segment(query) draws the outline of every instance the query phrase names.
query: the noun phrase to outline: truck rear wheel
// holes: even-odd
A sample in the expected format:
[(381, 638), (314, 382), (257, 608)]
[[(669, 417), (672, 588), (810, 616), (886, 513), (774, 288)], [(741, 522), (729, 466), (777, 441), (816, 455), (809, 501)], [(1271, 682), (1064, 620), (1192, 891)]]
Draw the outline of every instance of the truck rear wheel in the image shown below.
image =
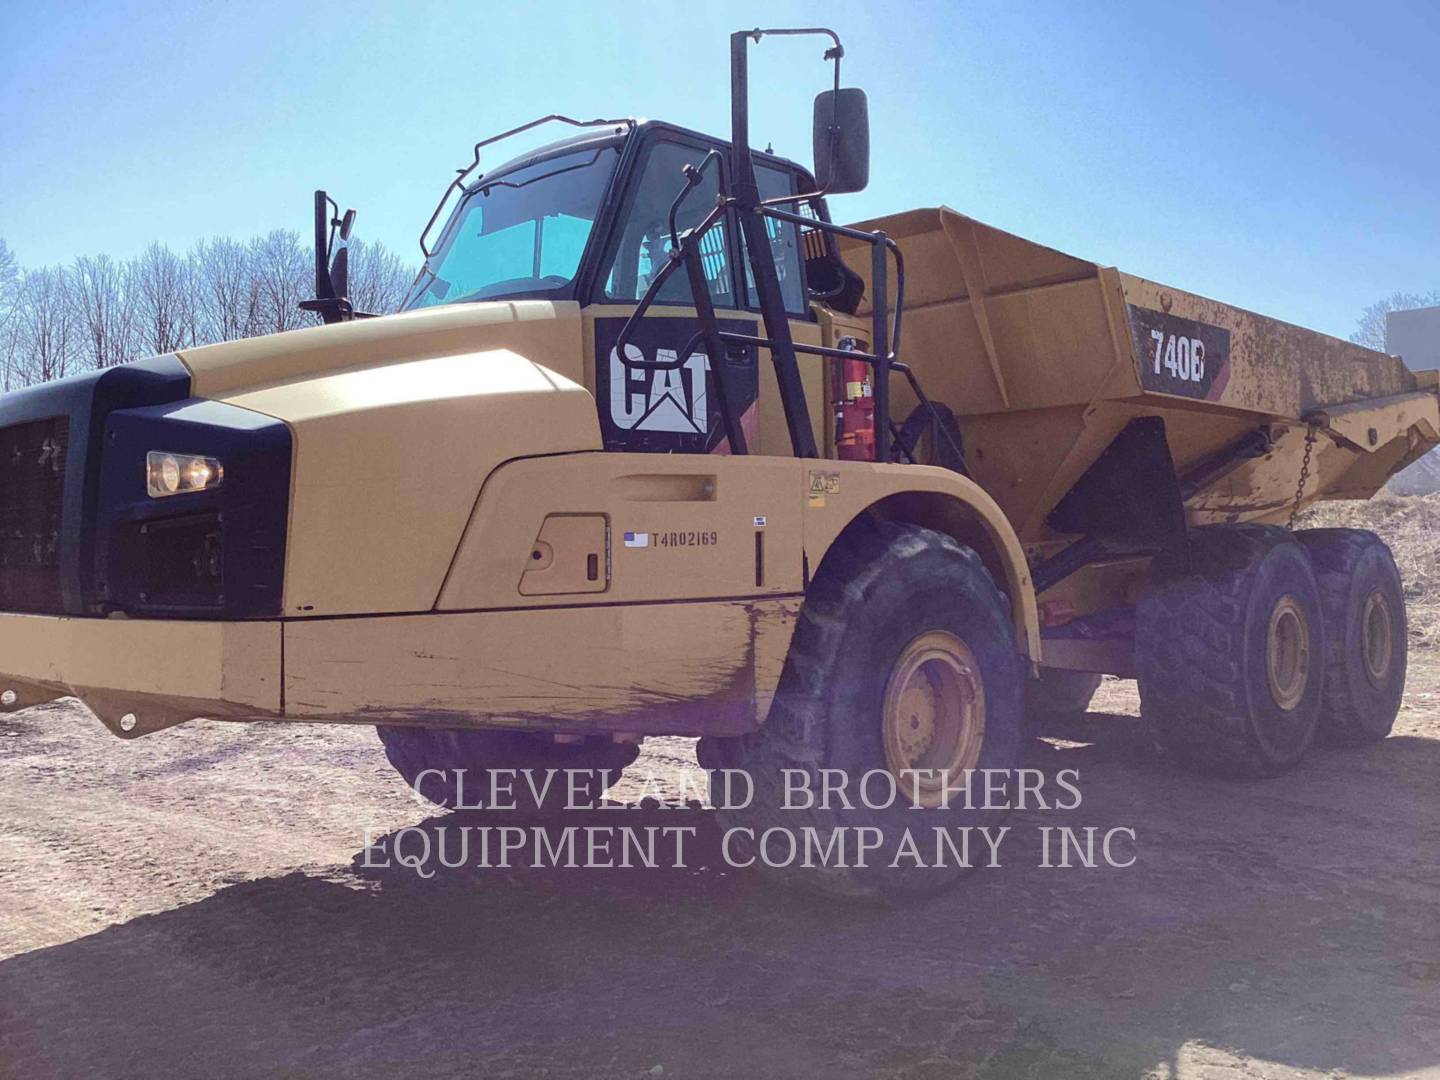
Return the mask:
[[(811, 586), (769, 718), (758, 732), (736, 739), (701, 739), (700, 760), (704, 767), (742, 769), (753, 783), (753, 797), (746, 806), (727, 807), (717, 784), (714, 800), (722, 827), (741, 838), (731, 851), (750, 845), (757, 867), (772, 877), (821, 891), (861, 898), (931, 892), (961, 876), (958, 860), (934, 857), (938, 830), (959, 841), (954, 828), (997, 822), (1002, 811), (983, 809), (979, 792), (969, 810), (961, 787), (971, 769), (1011, 770), (1021, 748), (1023, 665), (1015, 647), (1009, 606), (975, 552), (938, 531), (864, 518), (835, 543)], [(878, 844), (860, 864), (854, 856), (864, 828)], [(818, 803), (827, 781), (844, 792), (852, 809), (832, 794), (829, 809)], [(922, 858), (901, 854), (907, 829)], [(839, 861), (818, 855), (835, 842), (842, 846)], [(977, 835), (971, 857), (983, 861), (985, 848)]]
[(1407, 622), (1401, 577), (1388, 547), (1374, 532), (1337, 528), (1301, 531), (1296, 537), (1310, 554), (1319, 585), (1326, 628), (1324, 691), (1320, 720), (1320, 738), (1333, 745), (1357, 746), (1380, 740), (1390, 733), (1401, 704), (1407, 671)]
[(1085, 714), (1102, 681), (1102, 676), (1085, 672), (1049, 668), (1042, 669), (1038, 677), (1027, 681), (1025, 689), (1025, 703), (1026, 721), (1035, 731), (1043, 731), (1046, 727), (1074, 721)]
[[(376, 729), (389, 761), (412, 789), (429, 801), (447, 809), (473, 809), (490, 806), (492, 772), (499, 770), (530, 770), (531, 784), (523, 771), (495, 777), (509, 792), (507, 807), (512, 801), (517, 812), (552, 814), (566, 807), (572, 796), (577, 807), (597, 801), (639, 753), (638, 744), (618, 744), (605, 737), (590, 737), (579, 743), (558, 744), (545, 735), (529, 732), (441, 729), (380, 725)], [(546, 786), (547, 770), (553, 770), (551, 782)]]
[(1137, 607), (1136, 660), (1142, 712), (1160, 748), (1210, 771), (1243, 776), (1273, 775), (1297, 764), (1314, 738), (1321, 709), (1325, 629), (1319, 589), (1305, 549), (1283, 528), (1258, 525), (1219, 525), (1191, 530), (1188, 561), (1177, 556), (1157, 556), (1151, 585)]

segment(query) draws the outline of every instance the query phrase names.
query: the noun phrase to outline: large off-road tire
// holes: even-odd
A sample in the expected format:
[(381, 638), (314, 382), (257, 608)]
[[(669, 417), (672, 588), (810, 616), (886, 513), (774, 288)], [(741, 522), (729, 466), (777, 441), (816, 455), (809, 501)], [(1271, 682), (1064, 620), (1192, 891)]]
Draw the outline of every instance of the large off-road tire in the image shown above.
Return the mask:
[(1401, 578), (1389, 548), (1374, 532), (1335, 528), (1307, 530), (1297, 533), (1297, 539), (1309, 552), (1319, 585), (1326, 630), (1324, 692), (1320, 718), (1320, 740), (1332, 745), (1359, 746), (1382, 739), (1390, 733), (1402, 701), (1408, 661), (1407, 619)]
[(1307, 553), (1284, 528), (1249, 524), (1199, 527), (1190, 532), (1188, 564), (1182, 553), (1156, 557), (1150, 586), (1137, 607), (1136, 658), (1142, 713), (1158, 745), (1180, 760), (1211, 772), (1239, 776), (1270, 776), (1294, 766), (1310, 746), (1318, 724), (1323, 685), (1324, 627), (1319, 590)]
[[(717, 787), (714, 800), (722, 827), (754, 839), (755, 866), (774, 878), (835, 894), (874, 898), (929, 892), (958, 878), (964, 869), (932, 854), (935, 829), (998, 823), (1004, 809), (985, 810), (980, 777), (971, 785), (974, 808), (967, 810), (963, 794), (947, 800), (943, 787), (964, 784), (967, 770), (1012, 770), (1020, 752), (1024, 668), (1015, 646), (1009, 605), (975, 552), (939, 532), (865, 517), (851, 526), (830, 550), (808, 592), (769, 719), (758, 732), (739, 738), (700, 740), (702, 766), (745, 770), (755, 792), (748, 805), (727, 808)], [(853, 842), (861, 828), (879, 828), (882, 845), (859, 866), (848, 847), (845, 866), (768, 865), (786, 861), (787, 834), (804, 845), (808, 829), (822, 848), (841, 829), (843, 841)], [(786, 806), (783, 770), (796, 770), (810, 794), (822, 790), (822, 770), (842, 770), (852, 809)], [(908, 857), (892, 866), (907, 827), (924, 853), (925, 867)], [(887, 803), (892, 778), (898, 793), (889, 807), (864, 806), (860, 788), (868, 782), (871, 804)], [(1005, 805), (1008, 790), (998, 772), (992, 804)], [(977, 834), (971, 862), (983, 861), (984, 847)]]
[[(388, 759), (413, 790), (432, 803), (447, 809), (476, 809), (489, 807), (492, 770), (529, 770), (534, 783), (528, 783), (524, 772), (496, 777), (509, 788), (509, 799), (517, 813), (550, 814), (563, 810), (569, 801), (578, 807), (597, 801), (639, 753), (638, 745), (616, 743), (604, 737), (591, 737), (580, 743), (558, 744), (547, 736), (528, 732), (437, 729), (381, 725), (376, 728)], [(555, 770), (551, 784), (545, 785), (545, 770)]]
[(1042, 732), (1048, 727), (1073, 722), (1085, 714), (1102, 681), (1102, 675), (1049, 668), (1041, 671), (1038, 677), (1027, 680), (1025, 688), (1025, 716), (1027, 724), (1033, 731)]

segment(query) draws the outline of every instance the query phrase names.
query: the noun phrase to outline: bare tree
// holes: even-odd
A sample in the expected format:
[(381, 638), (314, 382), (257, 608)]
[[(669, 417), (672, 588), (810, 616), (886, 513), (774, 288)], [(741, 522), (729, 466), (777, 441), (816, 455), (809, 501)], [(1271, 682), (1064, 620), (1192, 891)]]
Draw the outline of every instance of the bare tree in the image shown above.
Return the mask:
[(10, 250), (4, 239), (0, 237), (0, 330), (3, 330), (15, 305), (19, 281), (19, 268), (14, 255)]
[(72, 294), (66, 271), (58, 267), (25, 272), (21, 278), (17, 305), (13, 316), (14, 336), (12, 340), (11, 365), (7, 365), (6, 388), (62, 378), (71, 367), (76, 347), (76, 324)]
[(309, 297), (313, 288), (313, 270), (312, 255), (303, 245), (297, 233), (289, 230), (275, 230), (251, 242), (252, 271), (257, 285), (259, 304), (259, 322), (255, 329), (257, 333), (280, 332), (314, 324), (315, 316), (298, 310), (298, 302)]
[(134, 334), (135, 308), (127, 287), (128, 275), (109, 255), (77, 258), (70, 273), (76, 316), (81, 324), (83, 345), (81, 351), (94, 369), (108, 368), (125, 362), (133, 357), (135, 350)]
[(1426, 294), (1398, 292), (1365, 308), (1357, 324), (1356, 331), (1349, 336), (1352, 342), (1380, 351), (1385, 351), (1386, 314), (1393, 312), (1440, 304), (1440, 289)]
[(19, 362), (20, 350), (19, 335), (14, 322), (10, 321), (0, 326), (0, 392), (7, 393), (20, 384), (19, 373)]
[(151, 244), (144, 253), (127, 265), (127, 286), (131, 293), (135, 307), (135, 327), (137, 340), (143, 351), (152, 354), (171, 352), (196, 342), (189, 263), (162, 244)]
[(357, 310), (380, 314), (388, 314), (398, 309), (416, 275), (416, 270), (381, 243), (355, 240), (349, 244), (350, 297)]
[(199, 337), (205, 341), (235, 340), (262, 332), (260, 285), (254, 267), (253, 247), (227, 237), (215, 237), (197, 243), (191, 253), (194, 275)]
[(17, 261), (4, 240), (0, 237), (0, 366), (0, 388), (7, 391), (11, 388), (13, 367), (16, 361), (18, 342), (18, 337), (13, 316), (18, 304), (19, 282), (20, 275)]
[[(138, 355), (167, 353), (205, 342), (229, 340), (314, 325), (315, 317), (298, 309), (298, 302), (312, 295), (312, 255), (296, 232), (277, 230), (247, 242), (221, 236), (199, 241), (184, 256), (156, 243), (123, 264), (104, 254), (77, 258), (71, 267), (21, 272), (9, 248), (0, 239), (0, 362), (4, 389), (62, 375), (80, 365), (106, 369)], [(382, 314), (399, 309), (416, 271), (382, 243), (354, 241), (350, 247), (350, 293), (357, 309)]]

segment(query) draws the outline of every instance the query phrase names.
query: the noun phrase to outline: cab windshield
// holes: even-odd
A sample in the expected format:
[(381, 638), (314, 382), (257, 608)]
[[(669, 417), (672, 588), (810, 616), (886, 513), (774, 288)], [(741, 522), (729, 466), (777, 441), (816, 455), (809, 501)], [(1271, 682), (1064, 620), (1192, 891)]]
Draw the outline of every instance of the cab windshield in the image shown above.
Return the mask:
[(433, 256), (426, 261), (402, 308), (407, 310), (434, 305), (498, 298), (558, 298), (569, 294), (609, 180), (619, 156), (618, 145), (582, 148), (480, 179), (470, 189), (450, 219)]

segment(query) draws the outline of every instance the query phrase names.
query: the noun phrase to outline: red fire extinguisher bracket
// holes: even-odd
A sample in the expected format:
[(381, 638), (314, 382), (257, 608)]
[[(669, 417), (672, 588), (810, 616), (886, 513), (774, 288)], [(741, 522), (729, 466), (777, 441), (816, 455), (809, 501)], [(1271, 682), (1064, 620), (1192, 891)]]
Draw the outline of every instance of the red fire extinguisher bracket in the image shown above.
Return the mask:
[[(873, 384), (871, 366), (863, 360), (842, 358), (831, 361), (831, 399), (834, 405), (834, 435), (837, 457), (843, 460), (875, 460), (876, 452)], [(840, 348), (859, 350), (866, 346), (850, 338), (841, 340)]]

